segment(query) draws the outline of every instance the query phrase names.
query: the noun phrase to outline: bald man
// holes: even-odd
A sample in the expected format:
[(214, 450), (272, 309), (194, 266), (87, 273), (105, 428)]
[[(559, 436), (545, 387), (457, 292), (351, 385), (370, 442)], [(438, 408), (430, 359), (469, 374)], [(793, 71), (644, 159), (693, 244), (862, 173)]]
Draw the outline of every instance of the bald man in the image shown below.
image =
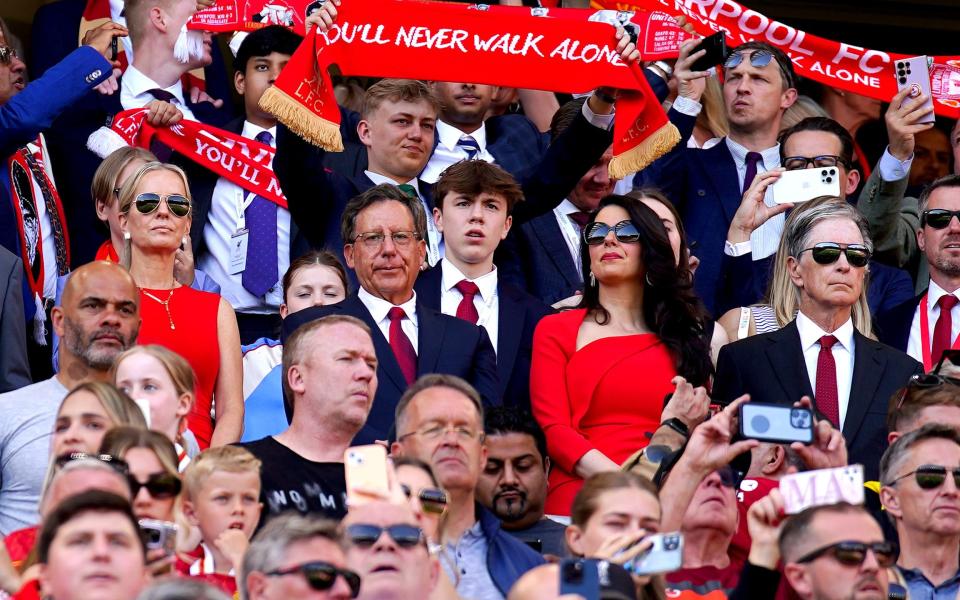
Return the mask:
[(4, 535), (39, 521), (38, 504), (49, 457), (50, 439), (58, 407), (69, 390), (86, 381), (107, 381), (109, 370), (116, 356), (135, 344), (140, 322), (137, 289), (133, 279), (125, 269), (114, 263), (96, 262), (85, 265), (74, 271), (67, 283), (60, 306), (52, 309), (51, 320), (55, 331), (62, 339), (59, 350), (60, 372), (52, 378), (0, 395), (0, 532)]

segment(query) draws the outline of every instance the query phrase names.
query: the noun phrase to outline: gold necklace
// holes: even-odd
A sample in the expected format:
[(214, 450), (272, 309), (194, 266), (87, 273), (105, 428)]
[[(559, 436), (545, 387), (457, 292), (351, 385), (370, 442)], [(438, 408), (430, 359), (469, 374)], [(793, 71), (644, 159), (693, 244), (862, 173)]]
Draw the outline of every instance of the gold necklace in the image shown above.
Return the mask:
[(175, 331), (175, 327), (169, 307), (169, 303), (176, 288), (170, 290), (170, 292), (166, 300), (161, 300), (161, 299), (142, 288), (141, 287), (141, 292), (148, 297), (163, 305), (169, 320), (170, 329)]

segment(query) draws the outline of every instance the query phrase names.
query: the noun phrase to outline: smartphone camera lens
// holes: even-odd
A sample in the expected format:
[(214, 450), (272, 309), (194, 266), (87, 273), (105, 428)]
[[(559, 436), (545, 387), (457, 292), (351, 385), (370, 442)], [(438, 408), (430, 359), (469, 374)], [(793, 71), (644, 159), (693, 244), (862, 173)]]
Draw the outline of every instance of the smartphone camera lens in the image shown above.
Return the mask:
[(906, 77), (902, 77), (902, 75), (899, 79), (899, 81), (901, 84), (905, 84), (907, 80)]
[(805, 429), (810, 427), (810, 414), (803, 410), (794, 409), (791, 412), (790, 418), (792, 427), (800, 429)]
[(765, 433), (769, 430), (770, 426), (770, 421), (766, 416), (760, 415), (755, 415), (751, 420), (751, 426), (755, 432), (760, 434)]
[(828, 172), (825, 168), (821, 173), (822, 176), (827, 176)]
[(679, 536), (666, 536), (663, 541), (663, 546), (665, 551), (672, 551), (676, 550), (679, 546)]

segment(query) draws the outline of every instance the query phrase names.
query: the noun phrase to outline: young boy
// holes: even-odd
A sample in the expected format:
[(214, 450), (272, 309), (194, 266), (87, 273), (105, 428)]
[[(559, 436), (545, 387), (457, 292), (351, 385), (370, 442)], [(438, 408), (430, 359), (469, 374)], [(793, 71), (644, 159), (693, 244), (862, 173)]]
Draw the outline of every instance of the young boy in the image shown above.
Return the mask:
[(259, 501), (261, 462), (247, 450), (236, 446), (209, 448), (192, 460), (183, 474), (183, 487), (180, 500), (183, 520), (200, 533), (200, 544), (193, 563), (178, 561), (177, 570), (183, 574), (204, 579), (219, 586), (232, 595), (238, 587), (234, 576), (258, 523), (262, 506)]

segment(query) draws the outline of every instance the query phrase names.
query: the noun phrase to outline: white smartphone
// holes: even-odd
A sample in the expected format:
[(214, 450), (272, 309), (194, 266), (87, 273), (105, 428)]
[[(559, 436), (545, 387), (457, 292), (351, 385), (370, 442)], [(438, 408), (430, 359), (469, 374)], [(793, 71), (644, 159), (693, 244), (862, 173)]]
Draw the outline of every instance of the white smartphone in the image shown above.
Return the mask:
[(810, 507), (846, 502), (851, 504), (860, 505), (865, 502), (863, 466), (858, 464), (844, 467), (808, 471), (784, 476), (779, 483), (779, 488), (784, 499), (785, 514), (796, 514)]
[(935, 123), (935, 115), (932, 110), (933, 105), (929, 67), (929, 60), (925, 55), (910, 58), (900, 59), (895, 62), (894, 66), (897, 83), (898, 91), (909, 88), (910, 92), (903, 102), (908, 102), (922, 94), (926, 95), (927, 99), (921, 107), (932, 109), (919, 123)]
[(651, 535), (644, 538), (640, 542), (648, 540), (653, 544), (650, 549), (624, 564), (623, 566), (627, 571), (636, 575), (651, 575), (670, 572), (678, 570), (682, 566), (683, 534), (678, 532)]
[(823, 196), (832, 196), (841, 197), (840, 186), (840, 172), (838, 167), (813, 167), (813, 168), (784, 171), (776, 182), (771, 185), (772, 197), (776, 204), (805, 202)]
[(387, 465), (387, 455), (386, 450), (382, 445), (376, 444), (350, 447), (344, 452), (345, 477), (347, 489), (347, 497), (349, 506), (357, 506), (371, 501), (370, 495), (359, 492), (354, 488), (361, 487), (373, 493), (377, 493), (383, 497), (388, 496)]

